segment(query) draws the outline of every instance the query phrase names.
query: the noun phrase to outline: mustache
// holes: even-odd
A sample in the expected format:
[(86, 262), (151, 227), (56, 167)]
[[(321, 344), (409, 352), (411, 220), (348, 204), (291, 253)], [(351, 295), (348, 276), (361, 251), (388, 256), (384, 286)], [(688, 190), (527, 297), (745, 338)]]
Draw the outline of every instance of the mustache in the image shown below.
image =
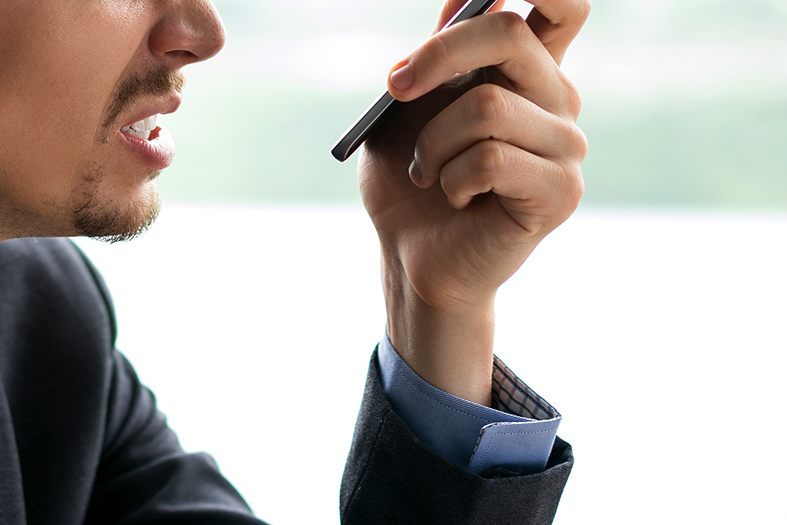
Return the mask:
[(185, 84), (185, 77), (178, 71), (172, 71), (162, 67), (148, 71), (142, 75), (134, 75), (120, 82), (116, 89), (114, 98), (103, 126), (108, 128), (115, 124), (120, 114), (140, 98), (146, 96), (164, 95), (173, 91), (181, 92)]

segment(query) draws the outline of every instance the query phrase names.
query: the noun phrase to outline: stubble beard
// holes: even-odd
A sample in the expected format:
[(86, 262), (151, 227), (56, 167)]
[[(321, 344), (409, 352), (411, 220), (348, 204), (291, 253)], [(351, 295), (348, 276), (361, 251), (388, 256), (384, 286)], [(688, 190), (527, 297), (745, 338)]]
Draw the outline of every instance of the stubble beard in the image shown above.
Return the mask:
[(100, 197), (100, 189), (104, 174), (100, 167), (84, 174), (79, 203), (72, 210), (73, 223), (79, 235), (110, 243), (129, 241), (139, 236), (150, 228), (158, 216), (161, 206), (160, 192), (157, 185), (153, 181), (160, 172), (152, 171), (144, 188), (129, 201), (120, 202), (108, 201)]
[[(101, 197), (101, 185), (104, 175), (102, 167), (96, 167), (83, 174), (83, 183), (74, 201), (76, 205), (72, 209), (73, 223), (79, 234), (110, 243), (128, 241), (135, 238), (149, 229), (158, 216), (161, 206), (160, 192), (154, 180), (161, 172), (157, 170), (151, 170), (143, 189), (125, 202), (107, 201)], [(107, 118), (103, 124), (104, 132), (101, 143), (108, 144), (119, 115), (136, 100), (141, 96), (163, 94), (173, 90), (181, 91), (185, 81), (180, 72), (172, 72), (162, 68), (156, 68), (142, 75), (133, 76), (120, 83), (116, 90), (114, 100), (109, 109)]]

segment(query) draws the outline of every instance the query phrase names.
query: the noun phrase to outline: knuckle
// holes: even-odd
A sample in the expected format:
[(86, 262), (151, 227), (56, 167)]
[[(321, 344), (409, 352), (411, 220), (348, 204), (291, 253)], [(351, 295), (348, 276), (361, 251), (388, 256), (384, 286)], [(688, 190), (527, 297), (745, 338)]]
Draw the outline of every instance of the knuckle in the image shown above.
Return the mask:
[(560, 83), (562, 87), (561, 92), (562, 93), (561, 102), (562, 109), (561, 113), (575, 121), (578, 119), (582, 106), (582, 100), (579, 91), (573, 82), (562, 71), (558, 70)]
[(581, 168), (582, 162), (587, 154), (588, 148), (588, 141), (583, 132), (572, 122), (565, 122), (563, 148), (563, 154), (560, 159), (552, 159), (558, 165), (558, 172), (556, 180), (565, 209), (573, 211), (579, 204), (584, 194), (585, 186)]
[(424, 53), (428, 56), (430, 61), (438, 68), (444, 68), (450, 64), (450, 50), (445, 38), (441, 33), (437, 33), (429, 39), (423, 48)]
[(490, 140), (486, 140), (476, 145), (470, 153), (469, 162), (473, 175), (481, 180), (487, 181), (491, 179), (503, 169), (506, 161), (503, 149), (498, 141)]
[(485, 84), (474, 89), (473, 93), (475, 98), (474, 103), (478, 118), (482, 123), (489, 124), (493, 124), (504, 119), (508, 111), (508, 101), (502, 89), (495, 85), (491, 84)]
[(573, 124), (573, 133), (572, 135), (574, 150), (576, 153), (577, 158), (581, 161), (585, 159), (588, 153), (589, 145), (587, 138), (580, 128)]
[(510, 11), (502, 11), (497, 13), (499, 23), (504, 37), (509, 41), (520, 42), (528, 40), (533, 36), (532, 31), (523, 17), (517, 13)]
[(577, 208), (584, 194), (585, 188), (584, 180), (579, 162), (563, 168), (562, 172), (561, 183), (562, 194), (567, 208), (571, 211)]
[(562, 157), (571, 162), (582, 162), (586, 156), (588, 151), (588, 142), (586, 136), (582, 131), (573, 121), (563, 120), (561, 133)]

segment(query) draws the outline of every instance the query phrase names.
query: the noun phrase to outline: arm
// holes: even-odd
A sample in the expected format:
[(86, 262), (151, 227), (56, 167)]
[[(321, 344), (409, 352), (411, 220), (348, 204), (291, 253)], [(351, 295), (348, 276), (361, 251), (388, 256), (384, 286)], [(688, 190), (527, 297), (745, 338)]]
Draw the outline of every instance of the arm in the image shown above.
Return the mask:
[[(564, 52), (586, 18), (589, 6), (584, 0), (540, 0), (526, 22), (511, 13), (493, 13), (463, 23), (435, 35), (394, 69), (388, 86), (393, 96), (407, 103), (368, 140), (362, 152), (359, 175), (363, 200), (377, 228), (381, 243), (383, 284), (388, 315), (388, 336), (404, 362), (420, 377), (444, 392), (481, 405), (492, 406), (494, 299), (498, 287), (517, 270), (538, 243), (575, 210), (583, 190), (580, 166), (586, 151), (586, 141), (576, 125), (580, 104), (576, 91), (558, 68)], [(381, 391), (379, 364), (374, 356), (342, 488), (342, 517), (344, 523), (551, 523), (573, 460), (569, 445), (557, 438), (542, 472), (519, 476), (495, 469), (476, 474), (444, 458), (420, 441), (400, 418), (408, 408), (394, 407)], [(449, 0), (437, 24), (440, 28), (461, 3)]]
[[(365, 143), (359, 168), (362, 196), (381, 241), (383, 286), (388, 314), (388, 336), (406, 363), (426, 381), (451, 394), (484, 405), (490, 405), (494, 325), (494, 298), (498, 287), (517, 270), (538, 243), (574, 211), (583, 192), (580, 165), (586, 151), (586, 140), (575, 124), (580, 108), (579, 95), (558, 67), (560, 59), (587, 16), (588, 5), (580, 0), (540, 0), (526, 22), (513, 13), (499, 12), (477, 17), (436, 34), (396, 67), (388, 88), (397, 99), (410, 102)], [(445, 7), (438, 26), (461, 4), (452, 0)]]
[(114, 347), (116, 332), (114, 310), (109, 293), (100, 275), (83, 253), (71, 245), (69, 250), (81, 258), (85, 276), (84, 281), (71, 276), (66, 280), (79, 282), (84, 289), (97, 291), (94, 301), (82, 304), (80, 310), (104, 312), (110, 333), (100, 349), (100, 358), (107, 371), (100, 391), (90, 396), (102, 399), (101, 418), (91, 423), (101, 426), (100, 457), (96, 457), (97, 469), (92, 480), (92, 491), (84, 520), (86, 524), (186, 523), (257, 525), (264, 523), (254, 518), (245, 501), (222, 475), (211, 457), (203, 453), (190, 454), (183, 451), (174, 432), (169, 428), (165, 416), (158, 411), (154, 394), (141, 384), (132, 366)]
[(255, 519), (244, 501), (234, 488), (221, 474), (212, 458), (204, 453), (189, 454), (182, 450), (174, 433), (168, 426), (164, 415), (158, 411), (153, 394), (141, 384), (129, 362), (118, 351), (112, 351), (112, 374), (108, 389), (106, 425), (104, 443), (85, 522), (87, 524), (113, 524), (170, 523), (262, 525), (261, 521)]
[(527, 474), (540, 472), (544, 470), (555, 440), (561, 417), (557, 410), (537, 394), (510, 371), (501, 360), (495, 358), (492, 391), (493, 408), (466, 401), (434, 387), (415, 374), (399, 356), (386, 336), (377, 347), (378, 362), (383, 390), (392, 408), (417, 439), (435, 453), (463, 468), (482, 476), (490, 469), (503, 469), (512, 474)]
[(362, 404), (341, 486), (341, 520), (344, 525), (390, 524), (449, 525), (542, 525), (551, 523), (573, 463), (571, 447), (557, 437), (543, 472), (524, 476), (510, 476), (499, 470), (477, 475), (435, 453), (417, 439), (392, 408), (382, 388), (376, 352), (372, 357)]

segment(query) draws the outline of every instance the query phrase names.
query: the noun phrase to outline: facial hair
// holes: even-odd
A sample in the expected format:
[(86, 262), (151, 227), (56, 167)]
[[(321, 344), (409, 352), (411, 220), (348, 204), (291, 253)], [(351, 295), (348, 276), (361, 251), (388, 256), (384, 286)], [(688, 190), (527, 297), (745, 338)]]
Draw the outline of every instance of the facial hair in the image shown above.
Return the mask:
[[(128, 202), (103, 202), (100, 196), (100, 189), (104, 176), (103, 167), (96, 166), (83, 174), (78, 203), (72, 210), (73, 223), (79, 234), (111, 243), (131, 240), (149, 229), (159, 214), (161, 201), (158, 188), (153, 181), (159, 174), (159, 170), (151, 170), (142, 194), (136, 195)], [(158, 68), (150, 71), (143, 75), (135, 75), (121, 81), (115, 91), (114, 97), (102, 126), (105, 130), (101, 141), (105, 144), (109, 143), (119, 116), (141, 97), (161, 95), (182, 90), (185, 80), (181, 73)]]

